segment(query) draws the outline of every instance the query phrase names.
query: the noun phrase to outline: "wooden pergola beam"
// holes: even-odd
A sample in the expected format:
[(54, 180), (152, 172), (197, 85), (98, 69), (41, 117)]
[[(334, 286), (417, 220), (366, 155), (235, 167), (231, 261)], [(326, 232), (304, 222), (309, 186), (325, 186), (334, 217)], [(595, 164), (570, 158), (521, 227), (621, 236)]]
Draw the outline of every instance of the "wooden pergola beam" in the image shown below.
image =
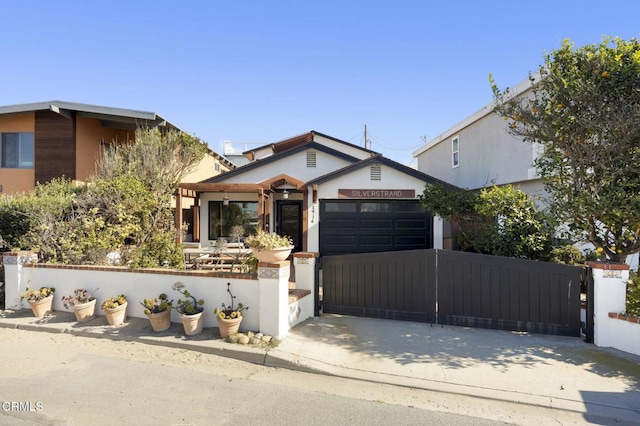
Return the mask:
[(251, 183), (180, 183), (179, 187), (187, 190), (191, 190), (197, 193), (208, 192), (237, 192), (260, 193), (260, 190), (270, 190), (270, 185), (258, 183), (257, 184)]

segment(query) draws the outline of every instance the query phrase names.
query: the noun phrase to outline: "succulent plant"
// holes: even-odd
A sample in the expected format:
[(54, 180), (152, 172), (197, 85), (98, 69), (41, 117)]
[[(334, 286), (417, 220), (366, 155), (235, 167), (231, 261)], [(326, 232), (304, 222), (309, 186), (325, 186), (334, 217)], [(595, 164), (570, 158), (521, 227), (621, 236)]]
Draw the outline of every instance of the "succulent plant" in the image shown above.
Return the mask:
[(234, 307), (234, 299), (236, 298), (232, 293), (230, 289), (230, 282), (227, 285), (227, 291), (231, 298), (231, 304), (228, 306), (222, 303), (221, 308), (215, 308), (214, 313), (218, 318), (223, 319), (233, 319), (242, 317), (242, 311), (243, 311), (249, 308), (245, 307), (242, 303), (238, 303), (237, 307)]
[(153, 299), (144, 299), (140, 304), (145, 308), (144, 311), (145, 314), (154, 314), (166, 311), (172, 309), (173, 305), (173, 300), (168, 300), (166, 293), (161, 293), (157, 298)]

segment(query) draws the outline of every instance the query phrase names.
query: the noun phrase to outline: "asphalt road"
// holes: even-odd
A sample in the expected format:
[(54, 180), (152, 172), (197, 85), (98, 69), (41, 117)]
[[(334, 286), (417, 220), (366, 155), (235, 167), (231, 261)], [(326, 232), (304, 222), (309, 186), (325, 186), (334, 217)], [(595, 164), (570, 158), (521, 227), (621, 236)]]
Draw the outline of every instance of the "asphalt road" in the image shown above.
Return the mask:
[(507, 423), (453, 414), (442, 403), (429, 398), (429, 394), (422, 391), (261, 366), (201, 353), (138, 343), (0, 328), (0, 425), (111, 425), (115, 424), (162, 425), (324, 425), (343, 424), (356, 425), (423, 424), (462, 425), (490, 425)]

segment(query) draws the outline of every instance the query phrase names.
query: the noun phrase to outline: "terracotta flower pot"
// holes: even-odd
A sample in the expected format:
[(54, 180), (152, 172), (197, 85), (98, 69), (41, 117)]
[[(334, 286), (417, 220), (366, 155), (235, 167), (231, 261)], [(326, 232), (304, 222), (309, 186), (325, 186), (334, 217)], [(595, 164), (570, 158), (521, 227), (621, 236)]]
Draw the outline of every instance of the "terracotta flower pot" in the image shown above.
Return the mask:
[(202, 311), (200, 313), (188, 315), (180, 314), (180, 317), (182, 321), (185, 333), (188, 336), (200, 334), (203, 330), (203, 321), (204, 319)]
[(52, 306), (53, 300), (53, 293), (45, 298), (39, 301), (34, 302), (28, 301), (33, 313), (36, 318), (41, 318), (50, 313), (53, 312)]
[(155, 332), (161, 332), (167, 330), (171, 325), (171, 309), (156, 313), (150, 313), (146, 315), (150, 321), (152, 327)]
[(126, 312), (127, 302), (113, 309), (104, 310), (109, 325), (115, 326), (124, 323), (126, 316)]
[(74, 304), (73, 308), (76, 319), (79, 322), (85, 322), (90, 320), (95, 317), (95, 311), (96, 299), (94, 299), (86, 303)]
[(287, 259), (291, 252), (294, 246), (290, 246), (288, 247), (284, 247), (267, 250), (257, 251), (254, 250), (252, 253), (255, 258), (260, 262), (270, 263), (282, 261)]
[(242, 320), (242, 316), (232, 319), (224, 319), (217, 317), (218, 324), (221, 337), (225, 338), (238, 332), (240, 324)]

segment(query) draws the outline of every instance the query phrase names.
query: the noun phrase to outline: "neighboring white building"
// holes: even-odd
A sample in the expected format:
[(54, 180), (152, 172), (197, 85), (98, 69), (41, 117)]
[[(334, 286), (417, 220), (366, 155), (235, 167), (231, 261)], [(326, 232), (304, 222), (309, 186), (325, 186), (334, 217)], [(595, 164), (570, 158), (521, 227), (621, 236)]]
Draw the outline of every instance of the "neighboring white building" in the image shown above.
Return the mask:
[(422, 193), (425, 183), (439, 181), (423, 173), (386, 158), (378, 153), (314, 131), (278, 142), (261, 146), (243, 153), (250, 163), (225, 173), (194, 184), (181, 184), (182, 193), (194, 197), (199, 206), (199, 233), (194, 239), (206, 245), (220, 237), (228, 237), (231, 226), (244, 225), (247, 234), (254, 232), (256, 227), (292, 237), (297, 250), (318, 252), (323, 255), (332, 254), (385, 251), (442, 247), (442, 221), (431, 217), (418, 202), (417, 196)]
[[(541, 180), (537, 175), (533, 163), (538, 154), (538, 146), (525, 142), (507, 133), (507, 121), (493, 112), (494, 102), (485, 106), (475, 113), (461, 121), (414, 152), (413, 156), (417, 159), (417, 170), (459, 187), (473, 190), (492, 185), (512, 184), (531, 194), (540, 194), (544, 191)], [(512, 89), (512, 93), (517, 96), (524, 95), (531, 87), (531, 80), (527, 79)]]

